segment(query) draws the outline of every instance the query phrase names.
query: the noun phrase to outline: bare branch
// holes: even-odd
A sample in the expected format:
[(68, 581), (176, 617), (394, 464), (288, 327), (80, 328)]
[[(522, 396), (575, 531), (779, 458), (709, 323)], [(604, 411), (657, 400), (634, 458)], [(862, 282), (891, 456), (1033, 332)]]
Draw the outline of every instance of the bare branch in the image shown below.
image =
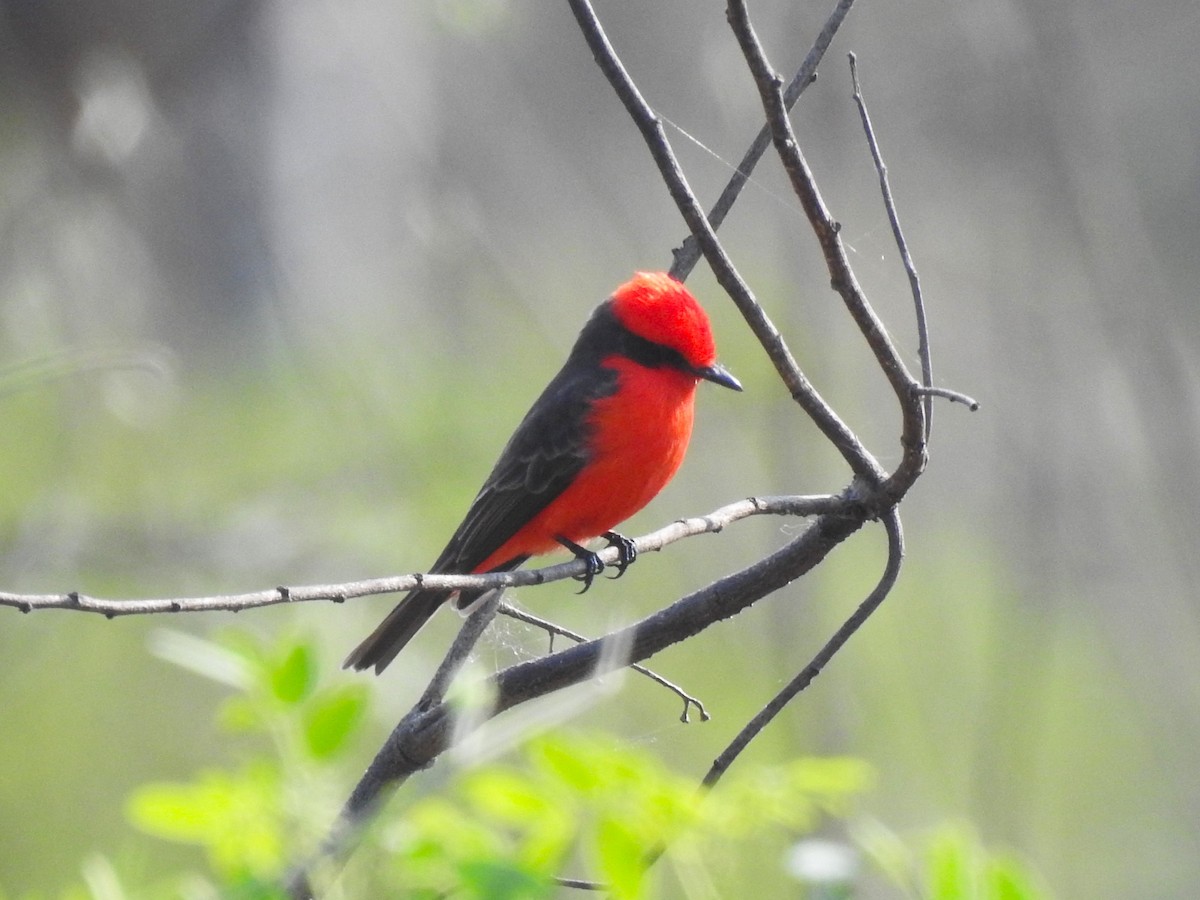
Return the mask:
[[(882, 158), (862, 93), (858, 76), (856, 55), (852, 52), (848, 54), (853, 88), (853, 98), (858, 108), (867, 141), (877, 172), (882, 196), (899, 253), (909, 280), (914, 302), (918, 336), (918, 352), (922, 367), (923, 387), (932, 388), (933, 375), (927, 318), (918, 274), (905, 240), (891, 191), (886, 166)], [(932, 395), (925, 393), (925, 441), (929, 440), (932, 424)]]
[[(611, 664), (604, 651), (612, 643), (628, 648), (624, 664), (639, 663), (665, 648), (694, 636), (713, 624), (734, 615), (814, 568), (838, 545), (862, 526), (871, 512), (854, 498), (845, 500), (840, 513), (823, 513), (786, 546), (749, 566), (688, 595), (640, 621), (607, 635), (529, 662), (517, 664), (485, 679), (493, 700), (491, 708), (474, 710), (470, 722), (463, 722), (452, 705), (443, 700), (427, 706), (416, 704), (399, 722), (352, 793), (316, 859), (294, 872), (288, 887), (292, 897), (310, 897), (307, 873), (324, 864), (331, 864), (348, 849), (358, 831), (384, 798), (413, 774), (428, 766), (458, 738), (463, 738), (503, 711), (587, 680)], [(459, 652), (452, 648), (446, 659), (457, 658)]]
[[(812, 682), (828, 662), (883, 601), (896, 582), (902, 563), (904, 550), (902, 529), (898, 514), (893, 507), (883, 518), (889, 541), (889, 553), (885, 568), (877, 585), (855, 612), (806, 667), (747, 723), (716, 759), (701, 783), (701, 789), (712, 789), (749, 743), (786, 707), (789, 702)], [(643, 861), (644, 868), (649, 869), (658, 861), (666, 850), (666, 845), (660, 844), (647, 853)]]
[(972, 411), (977, 411), (980, 407), (979, 402), (968, 395), (945, 388), (930, 386), (918, 386), (913, 389), (915, 394), (933, 397), (938, 397), (966, 405)]
[[(784, 91), (784, 101), (790, 111), (803, 92), (816, 78), (817, 68), (855, 0), (839, 0), (804, 60)], [(771, 142), (771, 131), (765, 123), (752, 142), (732, 176), (708, 215), (708, 220), (714, 232), (719, 228), (753, 171), (757, 163)], [(695, 234), (690, 234), (674, 253), (674, 261), (670, 270), (670, 275), (684, 282), (701, 256), (700, 243)]]
[(884, 484), (885, 492), (898, 499), (921, 473), (926, 462), (924, 440), (924, 416), (921, 403), (914, 401), (912, 389), (916, 384), (888, 335), (885, 327), (867, 301), (850, 266), (840, 234), (840, 227), (827, 208), (794, 133), (783, 97), (780, 77), (772, 68), (753, 29), (744, 0), (729, 0), (728, 19), (752, 74), (772, 133), (774, 146), (823, 251), (831, 277), (832, 288), (837, 291), (866, 340), (894, 391), (901, 407), (903, 459), (900, 465)]
[[(553, 636), (563, 636), (577, 643), (585, 643), (588, 638), (554, 623), (536, 616), (507, 604), (500, 604), (499, 613), (506, 616), (544, 630), (552, 637), (549, 652), (553, 652)], [(691, 707), (695, 706), (700, 715), (702, 721), (707, 721), (711, 718), (704, 705), (699, 699), (687, 693), (677, 685), (653, 671), (639, 664), (632, 664), (630, 668), (675, 693), (683, 702), (683, 710), (679, 721), (685, 724), (690, 724), (689, 712)]]
[(760, 733), (791, 700), (811, 683), (846, 642), (874, 612), (890, 592), (899, 575), (904, 555), (903, 531), (898, 513), (894, 507), (881, 517), (888, 536), (888, 560), (880, 580), (875, 588), (804, 669), (755, 716), (716, 759), (702, 783), (706, 787), (712, 787), (749, 743)]
[[(341, 602), (364, 596), (405, 592), (419, 586), (450, 590), (480, 590), (526, 586), (563, 580), (584, 573), (587, 564), (576, 560), (536, 569), (481, 575), (449, 575), (415, 574), (332, 584), (272, 588), (248, 593), (187, 598), (115, 600), (92, 597), (76, 592), (61, 594), (25, 594), (0, 592), (0, 604), (27, 613), (37, 610), (55, 609), (94, 613), (110, 618), (121, 616), (186, 612), (237, 611), (280, 604), (319, 601)], [(657, 551), (687, 537), (720, 531), (728, 525), (754, 515), (806, 516), (839, 511), (846, 501), (832, 495), (752, 497), (723, 507), (705, 516), (681, 519), (634, 541), (638, 553)], [(619, 551), (614, 547), (598, 551), (605, 564), (616, 563)]]
[[(606, 648), (619, 647), (617, 665), (633, 665), (736, 614), (812, 570), (834, 548), (870, 520), (882, 518), (889, 538), (889, 561), (875, 590), (791, 683), (752, 720), (714, 764), (704, 783), (713, 785), (755, 736), (815, 677), (884, 599), (895, 581), (903, 558), (903, 535), (896, 505), (924, 468), (926, 418), (922, 398), (935, 394), (969, 401), (961, 395), (917, 383), (908, 372), (885, 329), (859, 288), (838, 233), (840, 225), (829, 215), (794, 135), (786, 112), (790, 103), (757, 42), (742, 0), (730, 1), (729, 18), (758, 87), (773, 143), (823, 249), (833, 283), (900, 401), (904, 457), (889, 476), (803, 375), (782, 338), (728, 258), (687, 183), (661, 124), (618, 59), (588, 0), (568, 0), (595, 59), (642, 134), (670, 194), (722, 287), (729, 293), (794, 398), (841, 453), (856, 476), (838, 497), (776, 498), (764, 508), (762, 499), (733, 504), (702, 520), (683, 520), (635, 543), (639, 551), (655, 549), (686, 534), (720, 530), (726, 523), (754, 513), (818, 514), (801, 535), (763, 559), (686, 596), (642, 620), (605, 636), (503, 670), (486, 679), (492, 704), (464, 721), (444, 698), (445, 688), (484, 626), (468, 623), (474, 631), (450, 650), (425, 696), (397, 725), (347, 803), (322, 853), (333, 860), (385, 794), (489, 719), (519, 705), (589, 679), (613, 668), (613, 654)], [(573, 562), (541, 570), (497, 576), (494, 582), (456, 576), (454, 587), (478, 588), (541, 582), (578, 573), (583, 563)], [(843, 18), (851, 3), (845, 0), (834, 13)], [(308, 889), (302, 874), (293, 884)], [(717, 223), (729, 207), (714, 212)], [(578, 882), (580, 887), (597, 888), (592, 882)], [(604, 562), (616, 561), (613, 548)], [(438, 583), (427, 575), (426, 586)]]

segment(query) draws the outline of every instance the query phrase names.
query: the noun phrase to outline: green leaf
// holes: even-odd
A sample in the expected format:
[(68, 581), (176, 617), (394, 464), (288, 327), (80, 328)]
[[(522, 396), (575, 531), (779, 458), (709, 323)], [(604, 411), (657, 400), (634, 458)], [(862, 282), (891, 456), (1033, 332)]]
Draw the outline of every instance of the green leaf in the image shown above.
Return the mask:
[(572, 795), (545, 781), (511, 769), (485, 768), (473, 771), (462, 786), (463, 792), (478, 819), (493, 822), (514, 829), (517, 847), (514, 856), (524, 865), (548, 874), (553, 873), (561, 864), (578, 832), (577, 811)]
[(603, 879), (609, 886), (613, 895), (624, 900), (634, 900), (641, 895), (642, 882), (646, 871), (644, 861), (648, 848), (644, 846), (638, 834), (623, 820), (609, 816), (600, 822), (596, 835), (598, 862)]
[(127, 814), (134, 825), (150, 835), (164, 839), (203, 847), (217, 870), (228, 876), (273, 878), (281, 872), (284, 864), (279, 774), (272, 764), (260, 762), (233, 773), (216, 770), (201, 773), (194, 782), (186, 784), (152, 783), (138, 788), (127, 803)]
[(473, 773), (463, 786), (465, 794), (481, 812), (508, 824), (519, 825), (531, 824), (552, 811), (553, 801), (540, 786), (527, 777), (510, 770), (493, 768), (479, 770)]
[(547, 738), (539, 741), (530, 748), (530, 756), (540, 772), (576, 792), (588, 794), (605, 784), (607, 774), (596, 765), (596, 751), (583, 752), (583, 743), (576, 741), (572, 742)]
[(974, 842), (961, 828), (949, 826), (938, 831), (930, 842), (927, 858), (929, 895), (935, 900), (974, 900), (978, 897), (976, 873), (976, 856)]
[(533, 900), (552, 896), (555, 886), (551, 879), (539, 876), (513, 863), (500, 860), (471, 860), (460, 864), (458, 871), (463, 887), (469, 895), (488, 900)]
[(989, 861), (985, 876), (988, 900), (1040, 900), (1044, 895), (1042, 891), (1034, 885), (1034, 880), (1023, 864), (1016, 860), (1004, 857), (996, 857)]
[(221, 900), (290, 900), (290, 896), (278, 882), (253, 878), (243, 878), (221, 885), (220, 892)]
[(409, 809), (406, 819), (403, 840), (407, 846), (405, 852), (417, 855), (446, 857), (451, 855), (458, 859), (468, 859), (474, 857), (492, 857), (502, 852), (504, 842), (497, 832), (446, 798), (431, 795)]
[(824, 805), (838, 804), (848, 798), (852, 798), (862, 794), (873, 786), (875, 777), (872, 767), (862, 759), (842, 756), (838, 757), (806, 757), (796, 760), (787, 766), (789, 780), (794, 787), (813, 797)]
[(802, 833), (813, 830), (823, 812), (843, 819), (854, 801), (872, 781), (871, 768), (861, 760), (847, 757), (803, 758), (781, 765), (752, 767), (732, 775), (707, 797), (704, 814), (707, 825), (730, 836), (741, 838), (766, 826), (783, 826)]
[(316, 664), (311, 646), (305, 643), (296, 643), (269, 673), (271, 693), (278, 699), (287, 704), (296, 704), (308, 696), (314, 688), (316, 680)]
[(363, 719), (369, 698), (369, 689), (363, 684), (349, 684), (334, 689), (317, 696), (305, 712), (303, 725), (305, 742), (312, 757), (319, 760), (327, 759), (344, 747), (348, 738)]
[(205, 786), (177, 784), (147, 784), (139, 788), (130, 798), (128, 812), (133, 824), (142, 830), (155, 836), (180, 842), (203, 843), (207, 838), (211, 825), (210, 807), (214, 804), (215, 785), (210, 784)]

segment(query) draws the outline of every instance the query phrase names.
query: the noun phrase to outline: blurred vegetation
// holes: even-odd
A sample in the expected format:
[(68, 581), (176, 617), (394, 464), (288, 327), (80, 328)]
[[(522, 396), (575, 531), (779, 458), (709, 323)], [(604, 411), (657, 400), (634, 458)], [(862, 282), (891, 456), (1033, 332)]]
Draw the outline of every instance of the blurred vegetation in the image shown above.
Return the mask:
[[(192, 595), (414, 571), (433, 559), (525, 407), (557, 366), (589, 309), (635, 268), (664, 268), (684, 231), (633, 129), (596, 70), (564, 6), (473, 0), (408, 4), (93, 2), (0, 0), (0, 414), (0, 587), (17, 592), (80, 590), (109, 596)], [(857, 6), (795, 116), (802, 142), (874, 303), (911, 355), (911, 307), (849, 92), (842, 52), (853, 49), (930, 308), (937, 380), (983, 400), (980, 414), (937, 406), (930, 469), (903, 506), (909, 560), (895, 596), (742, 761), (748, 777), (800, 758), (854, 756), (877, 773), (847, 824), (849, 839), (890, 873), (873, 897), (916, 885), (1020, 881), (989, 848), (1010, 847), (1062, 897), (1189, 897), (1200, 880), (1200, 619), (1194, 597), (1200, 560), (1191, 547), (1200, 495), (1200, 306), (1194, 303), (1200, 227), (1200, 58), (1192, 51), (1200, 6), (1177, 0), (1156, 7), (1033, 0), (957, 4), (915, 3)], [(267, 733), (231, 733), (229, 689), (150, 654), (164, 621), (1, 610), (0, 887), (11, 897), (55, 897), (78, 875), (98, 897), (229, 876), (194, 845), (151, 839), (130, 826), (127, 799), (159, 784), (234, 800), (300, 784), (331, 805), (418, 690), (457, 621), (440, 616), (382, 680), (332, 672), (393, 598), (242, 613), (237, 625), (259, 637), (235, 653), (271, 672), (307, 643), (303, 700), (254, 714)], [(883, 538), (867, 531), (839, 550), (819, 572), (651, 664), (704, 700), (715, 719), (683, 727), (675, 697), (633, 675), (567, 698), (546, 714), (694, 781), (745, 719), (808, 659), (878, 577)], [(722, 360), (747, 384), (745, 395), (702, 392), (694, 444), (679, 478), (626, 528), (633, 534), (750, 494), (839, 490), (847, 474), (800, 416), (703, 268), (689, 282), (713, 315)], [(764, 162), (721, 235), (813, 381), (887, 465), (895, 460), (896, 421), (884, 384), (837, 302), (776, 164)], [(653, 106), (705, 146), (671, 132), (696, 191), (710, 202), (762, 117), (718, 3), (664, 2), (598, 5), (613, 39)], [(563, 584), (519, 593), (517, 601), (588, 634), (627, 621), (780, 545), (800, 524), (751, 520), (653, 556), (579, 600)], [(796, 64), (828, 11), (823, 4), (753, 3), (758, 29), (781, 68)], [(782, 857), (799, 834), (770, 828), (739, 842), (738, 877), (767, 897), (785, 891)], [(260, 866), (275, 842), (319, 833), (333, 807), (297, 819), (289, 797), (250, 826)], [(395, 803), (398, 815), (441, 796), (471, 810), (470, 773), (436, 768)], [(485, 671), (546, 649), (543, 637), (501, 622), (479, 652)], [(174, 617), (172, 627), (207, 642), (235, 616)], [(329, 742), (365, 685), (370, 698), (342, 743)], [(534, 750), (519, 749), (501, 763), (534, 772)], [(308, 728), (330, 756), (314, 758)]]
[[(409, 804), (395, 803), (365, 834), (346, 872), (314, 871), (321, 897), (476, 897), (486, 900), (549, 897), (559, 890), (554, 879), (570, 868), (609, 886), (608, 895), (629, 900), (650, 896), (726, 897), (754, 886), (777, 894), (792, 879), (808, 897), (856, 897), (866, 863), (902, 896), (932, 900), (1035, 900), (1046, 897), (1019, 861), (986, 853), (968, 829), (946, 826), (914, 848), (856, 811), (873, 778), (865, 763), (851, 758), (805, 758), (732, 771), (713, 791), (699, 792), (694, 780), (668, 770), (655, 754), (622, 746), (611, 737), (562, 732), (527, 737), (511, 761), (456, 768), (447, 781)], [(279, 887), (292, 864), (317, 847), (323, 826), (353, 783), (346, 752), (362, 731), (370, 693), (362, 684), (321, 685), (317, 648), (307, 640), (283, 639), (268, 645), (242, 631), (227, 631), (214, 643), (177, 632), (163, 631), (154, 640), (158, 655), (234, 691), (217, 709), (218, 727), (236, 742), (224, 769), (209, 765), (186, 782), (153, 782), (137, 786), (124, 807), (131, 826), (146, 836), (192, 847), (201, 855), (177, 873), (156, 872), (143, 884), (103, 855), (93, 853), (82, 863), (76, 885), (50, 896), (99, 900), (219, 897), (270, 900), (284, 896)], [(860, 846), (804, 839), (816, 829), (859, 820), (850, 830)], [(752, 862), (768, 847), (781, 859), (791, 842), (790, 864), (756, 872)], [(648, 870), (647, 855), (662, 850), (664, 855)]]
[[(548, 896), (551, 877), (576, 862), (626, 896), (726, 896), (736, 883), (775, 893), (792, 881), (786, 849), (818, 825), (848, 824), (861, 863), (879, 859), (876, 878), (911, 897), (1036, 897), (1021, 871), (983, 853), (969, 829), (940, 831), (926, 850), (894, 836), (836, 799), (863, 790), (853, 765), (824, 788), (812, 753), (821, 743), (801, 735), (851, 733), (883, 776), (870, 795), (881, 816), (928, 823), (972, 809), (973, 800), (994, 803), (971, 763), (988, 720), (962, 712), (999, 690), (992, 640), (1022, 625), (1005, 605), (1003, 579), (980, 568), (977, 548), (949, 536), (934, 562), (914, 558), (909, 577), (834, 670), (843, 672), (837, 697), (816, 689), (797, 706), (790, 724), (770, 730), (701, 813), (694, 785), (720, 740), (769, 696), (775, 675), (798, 663), (792, 634), (827, 634), (872, 581), (882, 560), (869, 536), (835, 556), (811, 590), (837, 601), (783, 633), (768, 621), (747, 619), (755, 667), (738, 660), (675, 647), (661, 664), (712, 707), (722, 725), (672, 727), (677, 699), (632, 677), (616, 690), (560, 702), (551, 719), (581, 715), (626, 734), (625, 743), (542, 736), (518, 754), (533, 771), (470, 765), (410, 787), (418, 795), (381, 823), (337, 890), (349, 897), (457, 886), (469, 896)], [(35, 637), (2, 698), (12, 717), (70, 736), (70, 745), (26, 762), (22, 777), (5, 781), (12, 818), (47, 817), (58, 805), (71, 823), (52, 840), (10, 831), (4, 839), (30, 850), (8, 858), (3, 881), (20, 896), (57, 896), (63, 871), (79, 870), (89, 897), (269, 896), (285, 867), (318, 842), (386, 726), (387, 712), (367, 713), (373, 683), (327, 672), (369, 618), (348, 627), (349, 607), (251, 612), (256, 632), (288, 633), (287, 621), (328, 621), (320, 644), (223, 631), (219, 644), (164, 629), (158, 621), (86, 619), (42, 613), (19, 620)], [(390, 413), (377, 428), (390, 430), (373, 455), (341, 429), (333, 405), (300, 389), (304, 383), (284, 369), (275, 379), (231, 384), (218, 379), (187, 403), (152, 378), (139, 385), (151, 417), (131, 422), (106, 405), (108, 377), (54, 386), (33, 382), (5, 399), (15, 429), (28, 417), (32, 445), (49, 421), (74, 415), (87, 437), (63, 452), (30, 454), (25, 443), (8, 444), (6, 466), (21, 458), (43, 493), (4, 511), (16, 544), (33, 508), (46, 510), (33, 553), (61, 552), (53, 571), (91, 592), (122, 595), (228, 584), (231, 588), (320, 573), (306, 557), (316, 552), (357, 575), (360, 555), (386, 555), (407, 517), (435, 519), (445, 491), (462, 492), (486, 458), (432, 458), (427, 447), (454, 444), (451, 424), (484, 415), (480, 393), (452, 389)], [(625, 577), (632, 595), (668, 596), (704, 579), (703, 548), (692, 547), (695, 572), (644, 564)], [(502, 624), (487, 653), (495, 664), (539, 650), (539, 639)], [(87, 647), (87, 679), (47, 679), (63, 646)], [(668, 840), (672, 850), (648, 884), (630, 867), (635, 850)], [(383, 508), (371, 501), (396, 469), (420, 489)], [(911, 655), (896, 638), (919, 627), (944, 651), (938, 659)], [(403, 693), (414, 693), (427, 657), (401, 661)], [(957, 593), (967, 616), (944, 621), (932, 599)], [(607, 611), (567, 601), (566, 612), (603, 628)], [(1099, 677), (1085, 653), (1063, 674), (1069, 683)], [(145, 842), (134, 831), (201, 849), (203, 858)], [(91, 523), (97, 534), (71, 542), (56, 536), (75, 521)], [(1056, 808), (1029, 796), (1033, 834)], [(314, 516), (313, 497), (337, 493), (337, 513)], [(14, 754), (37, 735), (13, 729), (2, 737)], [(1020, 718), (1020, 703), (989, 710), (996, 723)], [(228, 613), (195, 622), (204, 630), (222, 629)], [(739, 552), (753, 552), (762, 535), (738, 538)], [(937, 707), (923, 702), (930, 684), (942, 685)], [(257, 510), (253, 529), (240, 521), (248, 507)], [(178, 666), (206, 676), (204, 682), (176, 674)], [(1096, 723), (1112, 736), (1121, 718)], [(1019, 794), (1011, 783), (1002, 789), (1009, 805)], [(304, 434), (299, 446), (278, 437)], [(668, 775), (659, 756), (676, 761)]]

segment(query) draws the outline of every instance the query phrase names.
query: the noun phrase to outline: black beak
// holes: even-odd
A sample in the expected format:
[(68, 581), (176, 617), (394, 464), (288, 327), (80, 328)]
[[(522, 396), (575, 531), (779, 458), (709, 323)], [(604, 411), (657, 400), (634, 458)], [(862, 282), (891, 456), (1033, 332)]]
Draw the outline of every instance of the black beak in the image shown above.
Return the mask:
[(719, 364), (695, 370), (695, 374), (702, 379), (739, 392), (743, 390), (741, 383), (727, 370)]

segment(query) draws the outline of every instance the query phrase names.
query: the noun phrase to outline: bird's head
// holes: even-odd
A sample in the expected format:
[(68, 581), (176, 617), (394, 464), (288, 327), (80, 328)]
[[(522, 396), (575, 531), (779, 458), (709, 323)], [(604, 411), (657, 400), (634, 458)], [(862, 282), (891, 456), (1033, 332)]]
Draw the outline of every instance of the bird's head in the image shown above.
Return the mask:
[(663, 272), (636, 272), (632, 279), (616, 289), (611, 298), (612, 312), (621, 325), (637, 336), (677, 352), (698, 377), (735, 390), (743, 389), (736, 378), (716, 362), (716, 349), (709, 318), (697, 300), (684, 285)]

